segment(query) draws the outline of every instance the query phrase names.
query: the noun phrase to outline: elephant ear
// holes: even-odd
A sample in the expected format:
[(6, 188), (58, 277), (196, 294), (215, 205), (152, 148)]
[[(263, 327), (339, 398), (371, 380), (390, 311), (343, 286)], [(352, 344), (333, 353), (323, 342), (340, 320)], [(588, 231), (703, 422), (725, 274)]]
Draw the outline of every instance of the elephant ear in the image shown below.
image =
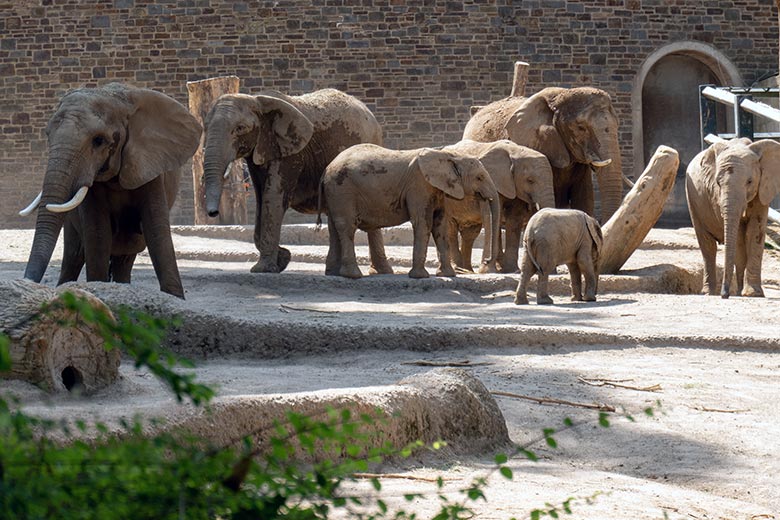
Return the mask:
[(169, 96), (149, 89), (129, 89), (127, 96), (134, 108), (127, 121), (127, 139), (122, 152), (122, 160), (119, 179), (122, 188), (135, 189), (149, 182), (163, 173), (178, 170), (193, 155), (200, 143), (202, 127), (186, 108)]
[(517, 195), (514, 178), (514, 163), (507, 149), (498, 142), (496, 145), (492, 146), (478, 158), (489, 174), (497, 189), (500, 194), (509, 199), (514, 199)]
[[(262, 118), (266, 118), (276, 139), (280, 157), (286, 157), (300, 152), (307, 146), (314, 132), (313, 123), (296, 107), (281, 97), (281, 93), (271, 92), (270, 93), (256, 96), (258, 115)], [(277, 157), (264, 156), (268, 153), (266, 143), (257, 142), (253, 158), (254, 164), (263, 164)], [(258, 135), (258, 139), (266, 139), (262, 132)], [(262, 150), (266, 150), (265, 155)]]
[(759, 140), (749, 145), (750, 149), (759, 156), (761, 172), (758, 194), (760, 203), (767, 207), (778, 193), (780, 193), (780, 143), (770, 140)]
[(448, 153), (433, 149), (427, 148), (421, 151), (412, 161), (409, 166), (410, 169), (419, 168), (422, 175), (429, 184), (456, 199), (463, 199), (465, 195), (462, 176), (458, 170), (452, 156)]
[(554, 112), (550, 105), (550, 100), (559, 89), (545, 89), (530, 97), (512, 114), (505, 125), (505, 129), (510, 140), (518, 144), (523, 145), (543, 153), (548, 159), (553, 167), (561, 169), (569, 166), (573, 162), (561, 135), (553, 124)]
[(599, 225), (597, 220), (592, 217), (586, 215), (585, 217), (589, 233), (592, 239), (597, 251), (600, 252), (602, 248), (603, 244), (603, 236), (600, 225)]

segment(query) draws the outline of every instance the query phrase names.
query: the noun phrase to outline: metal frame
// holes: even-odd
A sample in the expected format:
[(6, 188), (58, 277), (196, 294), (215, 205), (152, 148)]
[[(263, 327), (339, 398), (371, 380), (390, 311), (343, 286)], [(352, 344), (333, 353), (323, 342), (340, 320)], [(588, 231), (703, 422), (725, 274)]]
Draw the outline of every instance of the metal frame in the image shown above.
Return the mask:
[[(753, 100), (753, 96), (760, 97), (777, 97), (780, 93), (780, 88), (774, 87), (718, 87), (714, 85), (699, 85), (701, 145), (703, 149), (714, 142), (739, 137), (767, 139), (780, 139), (780, 132), (754, 133), (754, 116), (760, 116), (780, 123), (780, 111), (766, 104)], [(735, 129), (734, 133), (717, 133), (717, 127), (716, 108), (718, 103), (726, 105), (732, 108), (734, 113)]]

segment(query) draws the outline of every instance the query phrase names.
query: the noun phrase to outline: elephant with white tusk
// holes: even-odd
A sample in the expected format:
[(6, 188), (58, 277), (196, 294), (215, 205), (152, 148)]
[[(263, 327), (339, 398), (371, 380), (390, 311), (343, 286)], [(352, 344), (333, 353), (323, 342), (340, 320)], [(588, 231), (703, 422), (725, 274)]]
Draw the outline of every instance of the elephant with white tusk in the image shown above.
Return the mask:
[(720, 295), (728, 299), (735, 267), (738, 295), (760, 297), (764, 295), (761, 285), (761, 267), (769, 204), (780, 191), (780, 143), (769, 140), (751, 141), (745, 138), (722, 142), (717, 142), (694, 157), (686, 170), (686, 195), (690, 214), (704, 262), (703, 292), (710, 295), (718, 295), (716, 263), (717, 242), (725, 245), (724, 272)]
[(411, 220), (414, 237), (412, 268), (408, 275), (413, 278), (429, 277), (425, 264), (429, 235), (433, 234), (439, 258), (438, 276), (454, 276), (447, 241), (447, 219), (445, 215), (445, 198), (463, 199), (468, 194), (481, 202), (486, 222), (486, 244), (488, 260), (492, 258), (499, 229), (499, 202), (498, 193), (490, 176), (478, 159), (458, 152), (431, 149), (391, 150), (374, 145), (363, 144), (351, 147), (337, 156), (326, 169), (322, 183), (328, 210), (328, 223), (330, 246), (326, 263), (326, 274), (355, 278), (362, 276), (355, 257), (354, 236), (356, 229), (378, 232), (383, 227), (395, 226)]
[(28, 215), (38, 210), (34, 239), (24, 277), (40, 283), (47, 267), (60, 232), (64, 227), (64, 249), (59, 284), (76, 280), (86, 263), (87, 281), (113, 281), (129, 283), (136, 255), (147, 247), (162, 291), (184, 298), (184, 294), (170, 234), (169, 211), (175, 201), (182, 167), (194, 153), (199, 143), (202, 130), (195, 118), (177, 101), (159, 92), (115, 83), (98, 88), (87, 88), (71, 91), (62, 98), (47, 127), (49, 157), (41, 194), (20, 214)]

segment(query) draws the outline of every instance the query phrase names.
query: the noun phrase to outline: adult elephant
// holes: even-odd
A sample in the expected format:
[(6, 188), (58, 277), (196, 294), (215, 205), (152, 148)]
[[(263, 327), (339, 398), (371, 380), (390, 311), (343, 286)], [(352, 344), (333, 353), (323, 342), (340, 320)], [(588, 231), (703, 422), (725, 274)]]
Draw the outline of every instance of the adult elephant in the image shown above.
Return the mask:
[(717, 295), (717, 279), (716, 262), (717, 242), (725, 244), (723, 281), (720, 294), (722, 298), (728, 298), (735, 265), (737, 278), (737, 294), (760, 297), (764, 295), (761, 285), (761, 267), (769, 204), (780, 191), (780, 143), (769, 140), (752, 141), (744, 138), (714, 144), (694, 157), (686, 170), (686, 195), (690, 214), (704, 262), (704, 278), (703, 291), (711, 295)]
[[(334, 89), (326, 89), (299, 96), (289, 96), (272, 90), (257, 95), (231, 94), (220, 96), (206, 118), (206, 139), (204, 151), (204, 169), (207, 211), (210, 216), (218, 215), (224, 173), (231, 162), (240, 158), (246, 158), (257, 201), (254, 237), (254, 243), (260, 254), (258, 262), (251, 268), (252, 272), (282, 272), (290, 261), (290, 251), (279, 246), (282, 221), (285, 212), (289, 207), (303, 213), (317, 213), (320, 181), (325, 168), (340, 152), (353, 145), (361, 143), (383, 144), (381, 128), (370, 110), (356, 98)], [(373, 231), (368, 234), (373, 273), (393, 273), (385, 257), (381, 232)]]
[(182, 167), (196, 150), (201, 136), (201, 126), (180, 103), (160, 92), (113, 83), (99, 88), (78, 89), (65, 94), (48, 124), (48, 163), (41, 193), (21, 214), (29, 214), (39, 207), (34, 238), (24, 277), (40, 283), (47, 267), (60, 232), (64, 225), (64, 251), (59, 283), (76, 280), (86, 262), (87, 281), (113, 281), (129, 283), (135, 256), (147, 246), (162, 291), (180, 297), (184, 296), (170, 233), (169, 211), (175, 200)]
[(608, 94), (602, 90), (588, 87), (566, 88), (548, 87), (528, 98), (509, 97), (487, 105), (476, 112), (466, 125), (463, 138), (484, 142), (507, 139), (541, 152), (547, 157), (553, 169), (556, 207), (580, 209), (594, 216), (594, 196), (591, 169), (596, 173), (601, 200), (601, 221), (605, 222), (620, 206), (622, 199), (622, 173), (621, 156), (618, 141), (618, 122)]

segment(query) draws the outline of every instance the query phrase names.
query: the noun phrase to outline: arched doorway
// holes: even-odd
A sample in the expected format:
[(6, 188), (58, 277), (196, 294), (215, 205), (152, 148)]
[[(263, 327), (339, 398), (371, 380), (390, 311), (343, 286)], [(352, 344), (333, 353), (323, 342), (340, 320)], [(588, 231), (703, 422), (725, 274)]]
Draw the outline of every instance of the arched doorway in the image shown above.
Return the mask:
[[(690, 226), (685, 194), (685, 171), (690, 161), (701, 149), (698, 90), (699, 85), (705, 84), (728, 85), (741, 85), (740, 77), (735, 67), (718, 51), (706, 45), (693, 42), (682, 42), (666, 46), (650, 56), (643, 65), (636, 82), (633, 101), (634, 115), (634, 152), (635, 178), (639, 175), (647, 162), (659, 145), (671, 146), (679, 152), (680, 160), (674, 190), (667, 201), (664, 211), (657, 225), (661, 227)], [(719, 123), (721, 131), (726, 131), (727, 121), (725, 117)]]

